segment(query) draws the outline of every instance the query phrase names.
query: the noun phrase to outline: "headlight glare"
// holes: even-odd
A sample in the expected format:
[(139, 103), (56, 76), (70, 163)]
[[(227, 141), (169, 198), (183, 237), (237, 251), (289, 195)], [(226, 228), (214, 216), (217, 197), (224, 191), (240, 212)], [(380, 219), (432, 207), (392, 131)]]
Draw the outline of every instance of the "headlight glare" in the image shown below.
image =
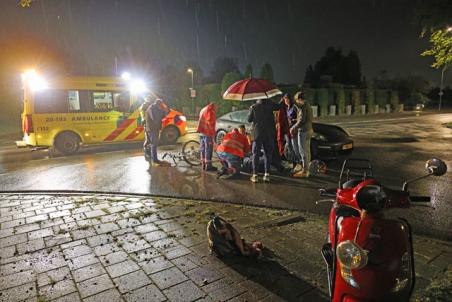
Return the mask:
[(365, 251), (354, 242), (349, 240), (342, 242), (338, 244), (336, 251), (337, 257), (342, 266), (344, 266), (350, 269), (359, 269), (363, 267), (367, 264), (368, 260), (367, 252)]

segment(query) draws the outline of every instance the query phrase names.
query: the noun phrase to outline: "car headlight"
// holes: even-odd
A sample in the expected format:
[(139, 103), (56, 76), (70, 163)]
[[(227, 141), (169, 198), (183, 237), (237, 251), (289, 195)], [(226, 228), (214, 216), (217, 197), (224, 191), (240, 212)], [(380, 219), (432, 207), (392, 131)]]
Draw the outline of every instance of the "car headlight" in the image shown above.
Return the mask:
[(317, 140), (326, 142), (327, 140), (327, 138), (323, 135), (318, 133), (314, 133), (313, 136), (313, 138)]
[(181, 115), (179, 117), (181, 118), (179, 119), (185, 122), (187, 120), (185, 116)]
[(359, 269), (363, 267), (367, 264), (368, 260), (367, 252), (356, 244), (355, 242), (349, 240), (339, 243), (337, 247), (336, 252), (338, 259), (342, 266), (344, 266), (350, 269)]
[(393, 292), (397, 292), (406, 288), (406, 286), (411, 282), (409, 282), (411, 278), (411, 258), (408, 252), (405, 252), (401, 259), (401, 263), (399, 272), (395, 280), (395, 284), (391, 291)]
[(359, 285), (356, 280), (354, 280), (351, 269), (344, 266), (341, 266), (341, 277), (350, 285), (355, 288), (359, 289)]

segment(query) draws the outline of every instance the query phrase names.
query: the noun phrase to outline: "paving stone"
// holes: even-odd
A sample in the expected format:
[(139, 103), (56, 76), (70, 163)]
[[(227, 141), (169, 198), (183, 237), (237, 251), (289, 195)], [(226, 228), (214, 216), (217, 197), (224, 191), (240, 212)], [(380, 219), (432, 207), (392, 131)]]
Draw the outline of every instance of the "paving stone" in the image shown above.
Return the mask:
[(172, 263), (178, 267), (181, 271), (185, 272), (193, 269), (199, 267), (187, 257), (185, 256), (184, 256), (171, 260)]
[(67, 233), (63, 234), (59, 234), (54, 236), (44, 238), (45, 245), (48, 247), (54, 247), (54, 246), (63, 244), (71, 242), (72, 240), (71, 234)]
[(60, 225), (66, 222), (61, 218), (54, 218), (56, 219), (51, 219), (43, 221), (40, 222), (40, 226), (42, 229), (55, 226), (56, 225)]
[(40, 273), (59, 268), (60, 267), (66, 266), (66, 262), (61, 252), (57, 251), (51, 251), (49, 254), (47, 250), (43, 250), (32, 254), (31, 259), (34, 268), (37, 273)]
[(181, 225), (177, 223), (172, 222), (170, 223), (164, 224), (160, 224), (159, 227), (161, 229), (165, 232), (170, 232), (179, 229), (183, 228), (182, 227)]
[(68, 261), (68, 264), (71, 270), (75, 270), (80, 268), (94, 264), (100, 262), (94, 254), (87, 254), (82, 256), (74, 258)]
[(96, 210), (87, 212), (84, 213), (87, 218), (91, 218), (103, 216), (107, 214), (107, 213), (101, 210)]
[(40, 225), (37, 223), (29, 223), (31, 224), (26, 224), (19, 226), (15, 227), (15, 233), (17, 234), (24, 233), (37, 230), (40, 229)]
[(28, 236), (30, 240), (41, 238), (43, 238), (45, 237), (54, 235), (53, 229), (52, 228), (48, 228), (47, 229), (43, 229), (36, 231), (30, 232), (29, 231)]
[(154, 283), (162, 290), (174, 285), (178, 284), (189, 279), (178, 269), (179, 268), (173, 267), (157, 273), (150, 275), (151, 278)]
[(85, 207), (78, 207), (77, 209), (77, 207), (72, 210), (72, 214), (78, 214), (87, 212), (92, 211), (92, 208), (88, 206), (83, 206)]
[(233, 287), (223, 287), (213, 291), (208, 295), (215, 301), (225, 301), (237, 296), (245, 292), (246, 290), (238, 285), (234, 285)]
[(12, 217), (12, 215), (6, 216), (4, 216), (0, 215), (0, 225), (4, 222), (13, 220)]
[(0, 263), (2, 263), (5, 258), (8, 258), (13, 257), (13, 256), (16, 251), (16, 247), (13, 245), (6, 247), (1, 247), (0, 250)]
[(44, 207), (44, 208), (36, 210), (36, 214), (38, 214), (39, 215), (57, 211), (56, 207)]
[(138, 264), (142, 267), (142, 269), (148, 274), (152, 274), (166, 269), (174, 266), (171, 262), (161, 255), (160, 257), (153, 258), (148, 260), (149, 261), (144, 261)]
[(14, 235), (16, 232), (14, 228), (12, 226), (11, 228), (5, 229), (0, 230), (0, 238), (2, 238)]
[(36, 278), (36, 276), (32, 270), (12, 274), (2, 277), (0, 277), (0, 291), (2, 291), (6, 289), (27, 283), (33, 282)]
[(81, 229), (85, 229), (89, 227), (93, 227), (95, 230), (96, 226), (101, 226), (101, 222), (100, 219), (96, 218), (91, 218), (93, 219), (85, 219), (79, 220), (76, 222), (80, 228)]
[(68, 210), (61, 210), (63, 211), (58, 211), (49, 213), (49, 216), (51, 219), (56, 218), (67, 216), (70, 216), (71, 214), (72, 213)]
[(125, 275), (122, 276), (113, 280), (114, 283), (117, 287), (120, 292), (123, 293), (129, 292), (135, 289), (142, 287), (146, 285), (151, 284), (151, 280), (149, 278), (143, 271), (139, 270), (138, 271)]
[(87, 243), (88, 242), (84, 239), (80, 239), (80, 240), (73, 241), (66, 243), (60, 245), (62, 246), (60, 246), (63, 250), (66, 249), (77, 246), (82, 245), (86, 245)]
[(78, 292), (77, 292), (70, 294), (59, 298), (51, 302), (79, 302), (81, 301), (81, 297), (80, 299)]
[(19, 214), (13, 215), (13, 219), (21, 219), (33, 216), (35, 216), (35, 213), (33, 212), (24, 212)]
[(103, 267), (100, 263), (95, 263), (97, 264), (90, 265), (77, 270), (72, 271), (72, 274), (76, 282), (80, 282), (94, 277), (99, 276), (106, 273), (105, 269)]
[(26, 242), (27, 240), (27, 234), (17, 234), (19, 235), (15, 235), (3, 238), (0, 239), (0, 247), (5, 247), (16, 244)]
[(71, 222), (67, 223), (64, 223), (57, 226), (63, 231), (67, 231), (66, 232), (72, 231), (78, 229), (78, 226), (76, 222)]
[(2, 302), (23, 301), (29, 298), (37, 296), (36, 295), (36, 287), (34, 283), (30, 283), (26, 284), (11, 288), (6, 290), (2, 290), (0, 293), (0, 301)]
[(66, 295), (75, 292), (77, 290), (73, 281), (68, 279), (66, 279), (44, 287), (38, 289), (39, 295), (40, 296), (45, 298), (49, 300), (52, 300)]
[(111, 253), (104, 256), (99, 257), (100, 260), (103, 265), (106, 266), (112, 265), (117, 263), (122, 262), (128, 259), (129, 258), (128, 254), (123, 251), (119, 251), (117, 252)]
[(42, 215), (37, 215), (31, 216), (26, 218), (26, 223), (32, 223), (44, 221), (48, 219), (48, 215), (46, 214), (40, 214)]
[(73, 231), (71, 233), (74, 240), (77, 240), (85, 238), (90, 237), (97, 235), (94, 229), (95, 228), (89, 227), (86, 229), (81, 229)]
[(209, 267), (205, 266), (191, 270), (186, 273), (188, 277), (192, 280), (199, 286), (205, 285), (207, 280), (207, 283), (210, 283), (219, 279), (223, 278), (223, 275), (218, 271)]
[(164, 294), (168, 297), (170, 301), (179, 302), (188, 302), (195, 301), (200, 298), (201, 298), (207, 295), (197, 287), (193, 282), (190, 280), (174, 286), (164, 291)]
[(109, 266), (105, 267), (111, 277), (114, 278), (124, 275), (137, 270), (139, 269), (139, 266), (134, 262), (130, 260), (125, 260), (127, 261), (122, 262)]
[(171, 238), (165, 238), (163, 239), (162, 239), (152, 242), (152, 246), (156, 249), (161, 251), (166, 250), (179, 245), (179, 243), (175, 240)]
[(109, 234), (101, 234), (103, 235), (98, 235), (86, 238), (87, 242), (88, 240), (88, 245), (92, 247), (95, 247), (102, 244), (104, 245), (109, 243), (113, 242), (113, 237)]
[(127, 228), (136, 226), (141, 225), (141, 221), (137, 219), (133, 218), (127, 218), (129, 219), (125, 219), (117, 221), (117, 223), (120, 227), (121, 228)]
[(121, 249), (118, 245), (117, 243), (110, 243), (108, 244), (100, 245), (95, 247), (94, 249), (94, 253), (98, 256), (102, 256), (119, 251)]
[(209, 293), (224, 287), (229, 287), (233, 285), (234, 284), (234, 280), (226, 277), (221, 279), (220, 279), (202, 286), (202, 290), (206, 292), (207, 293)]
[[(81, 296), (83, 298), (102, 292), (106, 290), (114, 287), (114, 286), (111, 280), (106, 273), (105, 275), (98, 276), (84, 281), (77, 284), (78, 289)], [(104, 301), (106, 300), (102, 300), (100, 301)]]
[(130, 254), (131, 257), (134, 261), (139, 262), (147, 261), (153, 258), (155, 258), (159, 256), (161, 256), (160, 252), (152, 248), (148, 248), (148, 249), (141, 250)]
[(118, 302), (123, 301), (119, 292), (115, 289), (110, 289), (108, 290), (100, 293), (89, 297), (83, 300), (85, 302), (100, 302), (98, 301)]
[(30, 241), (18, 244), (17, 245), (17, 250), (19, 254), (22, 254), (34, 252), (45, 248), (45, 244), (43, 239), (42, 238), (38, 238), (40, 239), (30, 240)]
[(158, 302), (165, 301), (166, 299), (165, 297), (158, 288), (154, 285), (149, 285), (147, 286), (133, 291), (129, 294), (126, 294), (124, 297), (127, 302), (149, 302), (147, 301)]
[(78, 246), (71, 247), (63, 250), (64, 256), (65, 254), (66, 259), (70, 259), (82, 256), (87, 254), (92, 253), (92, 249), (89, 246), (85, 245), (76, 245)]
[(169, 260), (180, 257), (191, 253), (191, 250), (181, 245), (174, 247), (167, 250), (163, 251), (163, 253)]
[(110, 223), (105, 223), (95, 226), (95, 229), (98, 234), (102, 234), (111, 232), (119, 229), (119, 226), (116, 224), (112, 222), (108, 222)]
[(149, 224), (144, 224), (136, 227), (134, 228), (136, 232), (144, 234), (144, 233), (148, 233), (154, 231), (159, 230), (159, 229), (156, 225), (152, 223), (147, 223)]
[(44, 273), (38, 274), (37, 279), (37, 283), (39, 287), (42, 287), (53, 283), (72, 278), (71, 273), (68, 267), (66, 266), (54, 270), (48, 271)]
[(14, 227), (22, 225), (26, 224), (25, 223), (25, 219), (17, 219), (13, 220), (1, 223), (1, 229), (5, 229)]

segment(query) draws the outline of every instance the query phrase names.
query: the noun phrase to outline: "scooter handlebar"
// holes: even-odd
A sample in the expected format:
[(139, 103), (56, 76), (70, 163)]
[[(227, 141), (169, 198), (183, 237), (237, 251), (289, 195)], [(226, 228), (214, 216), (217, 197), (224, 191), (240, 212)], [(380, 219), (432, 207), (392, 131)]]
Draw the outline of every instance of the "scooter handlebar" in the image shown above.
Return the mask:
[[(322, 188), (320, 189), (319, 190), (319, 195), (323, 197), (331, 197), (335, 198), (336, 196), (336, 191), (335, 187), (334, 189), (327, 189)], [(334, 190), (334, 193), (333, 191)]]

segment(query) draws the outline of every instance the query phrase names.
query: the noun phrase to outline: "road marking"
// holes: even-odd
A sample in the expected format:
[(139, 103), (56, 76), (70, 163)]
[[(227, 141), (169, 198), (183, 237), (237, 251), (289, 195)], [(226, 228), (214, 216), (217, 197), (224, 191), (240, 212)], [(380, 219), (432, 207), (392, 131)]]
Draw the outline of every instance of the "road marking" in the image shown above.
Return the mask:
[(357, 121), (351, 122), (340, 122), (332, 123), (330, 124), (336, 125), (353, 124), (370, 123), (380, 122), (391, 121), (397, 121), (410, 119), (417, 118), (415, 117), (406, 117), (404, 118), (384, 119), (374, 120)]

